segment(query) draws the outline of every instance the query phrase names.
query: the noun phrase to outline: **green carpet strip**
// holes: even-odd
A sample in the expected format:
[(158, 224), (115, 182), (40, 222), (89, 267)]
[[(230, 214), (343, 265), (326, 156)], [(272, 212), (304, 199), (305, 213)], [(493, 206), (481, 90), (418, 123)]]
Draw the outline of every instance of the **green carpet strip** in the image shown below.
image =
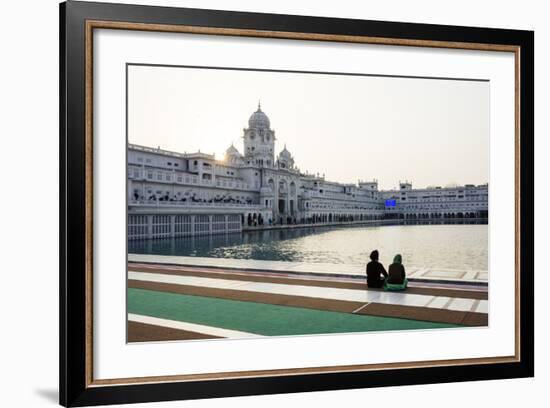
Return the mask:
[(268, 336), (335, 333), (400, 330), (460, 327), (458, 325), (393, 318), (352, 314), (249, 302), (197, 296), (177, 294), (140, 289), (128, 288), (128, 312), (136, 314), (247, 332)]

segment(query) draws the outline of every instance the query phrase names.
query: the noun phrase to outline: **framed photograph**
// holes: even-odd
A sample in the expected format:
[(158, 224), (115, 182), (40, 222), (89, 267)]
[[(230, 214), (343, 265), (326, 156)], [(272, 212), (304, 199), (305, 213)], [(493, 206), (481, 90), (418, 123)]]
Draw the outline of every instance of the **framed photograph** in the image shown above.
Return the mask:
[(525, 31), (68, 1), (60, 5), (60, 147), (61, 235), (60, 250), (60, 404), (78, 406), (524, 377), (534, 376), (533, 151), (534, 33)]

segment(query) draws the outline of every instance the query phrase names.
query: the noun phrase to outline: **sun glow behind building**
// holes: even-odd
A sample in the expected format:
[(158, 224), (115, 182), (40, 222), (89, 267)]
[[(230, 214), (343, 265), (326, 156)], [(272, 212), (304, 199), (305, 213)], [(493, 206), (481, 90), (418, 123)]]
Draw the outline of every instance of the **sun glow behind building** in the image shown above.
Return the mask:
[(301, 168), (315, 174), (325, 174), (327, 178), (344, 183), (356, 183), (358, 179), (366, 179), (375, 175), (382, 189), (394, 188), (397, 180), (408, 178), (414, 180), (416, 185), (445, 185), (449, 182), (482, 184), (488, 182), (489, 89), (488, 82), (373, 77), (164, 67), (129, 66), (128, 110), (129, 142), (179, 152), (206, 152), (221, 160), (227, 147), (232, 143), (238, 147), (242, 141), (243, 118), (249, 117), (251, 108), (261, 99), (263, 110), (269, 113), (277, 141), (276, 147), (279, 151), (286, 145)]

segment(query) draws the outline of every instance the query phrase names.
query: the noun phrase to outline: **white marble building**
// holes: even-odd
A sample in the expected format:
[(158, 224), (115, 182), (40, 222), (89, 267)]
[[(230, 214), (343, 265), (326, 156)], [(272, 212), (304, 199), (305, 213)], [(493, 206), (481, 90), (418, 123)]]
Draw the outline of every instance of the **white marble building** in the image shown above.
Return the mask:
[[(432, 208), (432, 194), (424, 190), (412, 190), (411, 184), (402, 184), (399, 191), (380, 192), (376, 181), (361, 181), (356, 184), (345, 184), (326, 180), (323, 176), (309, 174), (300, 170), (286, 146), (276, 156), (275, 151), (276, 135), (266, 114), (259, 108), (252, 114), (243, 133), (243, 153), (232, 145), (227, 149), (223, 160), (216, 160), (213, 155), (202, 153), (179, 153), (137, 145), (128, 145), (128, 238), (167, 237), (221, 233), (239, 231), (244, 227), (312, 223), (358, 222), (382, 219), (386, 217), (401, 218), (423, 214), (439, 214), (450, 208)], [(473, 188), (484, 190), (484, 208), (468, 207), (476, 215), (487, 207), (487, 186)], [(437, 200), (446, 189), (434, 189), (433, 197)], [(468, 198), (472, 198), (471, 187), (465, 186)], [(396, 201), (395, 207), (386, 205), (387, 199)]]
[(386, 205), (386, 218), (417, 219), (434, 219), (467, 218), (488, 219), (488, 184), (478, 185), (467, 184), (463, 186), (443, 187), (430, 187), (419, 189), (413, 189), (411, 182), (400, 182), (397, 190), (384, 191), (382, 195)]

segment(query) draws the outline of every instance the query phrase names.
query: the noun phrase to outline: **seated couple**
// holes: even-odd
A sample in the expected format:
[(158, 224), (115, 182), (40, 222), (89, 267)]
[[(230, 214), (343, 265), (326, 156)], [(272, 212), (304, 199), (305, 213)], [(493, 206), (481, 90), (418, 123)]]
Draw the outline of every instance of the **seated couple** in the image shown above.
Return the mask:
[(368, 288), (383, 288), (386, 290), (405, 290), (408, 283), (405, 272), (405, 268), (402, 264), (402, 258), (400, 254), (395, 255), (393, 262), (389, 267), (388, 272), (387, 272), (382, 264), (378, 262), (379, 256), (379, 252), (375, 250), (371, 252), (370, 257), (371, 261), (367, 265), (366, 270)]

